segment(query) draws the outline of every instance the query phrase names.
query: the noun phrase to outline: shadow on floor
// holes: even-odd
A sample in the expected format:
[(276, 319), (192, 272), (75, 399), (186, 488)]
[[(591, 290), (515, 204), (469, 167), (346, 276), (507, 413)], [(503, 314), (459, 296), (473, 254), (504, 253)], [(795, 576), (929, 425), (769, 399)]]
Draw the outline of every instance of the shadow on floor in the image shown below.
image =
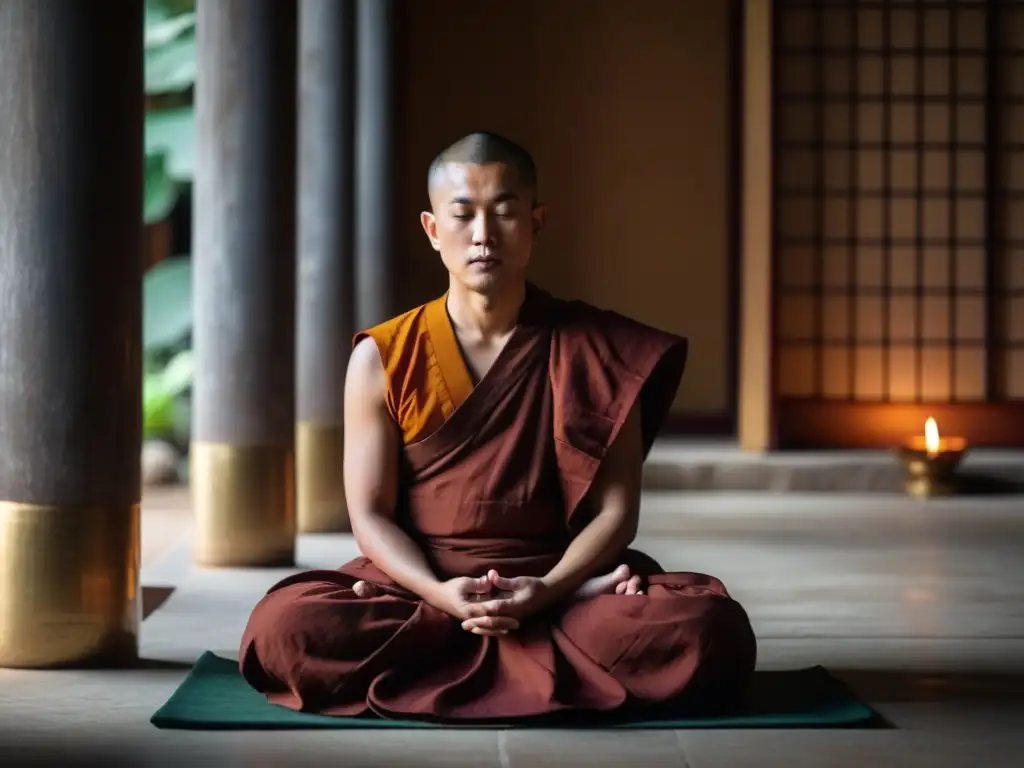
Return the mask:
[[(163, 605), (164, 605), (176, 589), (171, 586), (144, 586), (142, 588), (142, 616), (143, 622)], [(132, 671), (145, 670), (190, 670), (193, 664), (184, 662), (141, 658), (127, 668)]]
[(171, 586), (142, 586), (142, 617), (143, 621), (151, 615), (165, 603), (173, 593), (175, 588)]
[(881, 703), (910, 702), (969, 702), (1024, 701), (1024, 674), (1017, 673), (939, 672), (902, 672), (887, 670), (846, 670), (829, 668), (831, 673), (851, 688), (858, 696), (867, 701)]
[(132, 665), (120, 671), (189, 671), (194, 666), (192, 662), (171, 660), (140, 658)]
[[(128, 746), (113, 746), (109, 744), (109, 736), (105, 739), (98, 735), (89, 739), (80, 736), (68, 737), (49, 737), (44, 740), (37, 735), (29, 735), (12, 730), (0, 732), (0, 763), (11, 766), (52, 764), (73, 768), (95, 768), (99, 766), (106, 768), (137, 768), (147, 755), (139, 748)], [(108, 742), (106, 746), (96, 746), (104, 741)]]
[(966, 471), (961, 471), (958, 476), (957, 489), (960, 494), (966, 496), (995, 496), (1024, 494), (1024, 483), (1019, 478), (1005, 475)]

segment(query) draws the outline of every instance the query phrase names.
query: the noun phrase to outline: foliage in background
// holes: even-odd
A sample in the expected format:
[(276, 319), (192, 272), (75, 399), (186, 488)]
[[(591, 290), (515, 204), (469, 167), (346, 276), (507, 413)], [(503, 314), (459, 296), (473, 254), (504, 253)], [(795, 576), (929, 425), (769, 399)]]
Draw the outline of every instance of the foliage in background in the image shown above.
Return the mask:
[(193, 353), (191, 347), (192, 313), (191, 295), (192, 261), (187, 257), (175, 257), (163, 261), (148, 271), (144, 284), (143, 337), (144, 341), (143, 374), (144, 428), (147, 439), (161, 438), (183, 449), (188, 442), (191, 389), (193, 380)]
[[(172, 214), (184, 188), (193, 178), (194, 136), (195, 132), (192, 95), (196, 74), (194, 0), (141, 0), (145, 6), (145, 83), (147, 102), (145, 132), (144, 224), (158, 224)], [(191, 282), (191, 259), (185, 254), (158, 263), (144, 276), (143, 378), (143, 406), (145, 439), (160, 438), (185, 450), (190, 434), (190, 399), (193, 380)]]
[(145, 181), (145, 220), (147, 224), (158, 222), (167, 216), (177, 200), (181, 185), (191, 182), (194, 135), (194, 114), (191, 97), (196, 75), (194, 0), (145, 0), (145, 83), (147, 102), (145, 121), (146, 176)]
[(163, 165), (146, 166), (153, 175), (162, 173), (176, 185), (192, 181), (195, 130), (192, 94), (196, 76), (195, 21), (195, 0), (145, 0), (145, 85), (148, 104), (145, 129), (145, 144), (147, 156), (163, 156)]
[(194, 0), (187, 2), (174, 2), (150, 0), (146, 3), (144, 36), (145, 50), (145, 88), (147, 94), (164, 94), (189, 90), (195, 82), (196, 67), (195, 48), (195, 21)]

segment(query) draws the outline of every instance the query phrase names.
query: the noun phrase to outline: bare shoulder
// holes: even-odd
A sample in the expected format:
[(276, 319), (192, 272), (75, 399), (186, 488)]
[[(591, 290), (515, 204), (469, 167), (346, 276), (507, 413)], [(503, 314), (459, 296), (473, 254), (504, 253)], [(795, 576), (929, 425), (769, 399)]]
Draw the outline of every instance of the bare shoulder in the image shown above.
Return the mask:
[(387, 379), (385, 369), (375, 339), (368, 337), (357, 342), (350, 355), (345, 384), (344, 403), (344, 426), (345, 440), (344, 463), (344, 480), (350, 515), (354, 529), (358, 527), (365, 516), (372, 513), (392, 515), (395, 507), (397, 475), (396, 470), (396, 457), (400, 446), (398, 433), (387, 406)]
[(368, 336), (359, 341), (354, 347), (350, 355), (345, 382), (346, 400), (347, 405), (382, 403), (386, 400), (386, 372), (375, 339)]

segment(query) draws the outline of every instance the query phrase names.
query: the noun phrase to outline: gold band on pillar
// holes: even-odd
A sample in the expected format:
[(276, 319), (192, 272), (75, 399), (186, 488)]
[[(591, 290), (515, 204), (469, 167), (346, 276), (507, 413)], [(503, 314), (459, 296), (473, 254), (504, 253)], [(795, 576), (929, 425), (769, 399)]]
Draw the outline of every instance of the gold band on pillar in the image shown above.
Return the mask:
[(137, 660), (141, 606), (139, 577), (141, 565), (140, 509), (138, 504), (117, 508), (56, 506), (0, 501), (0, 667), (41, 668), (87, 666), (125, 666)]
[(294, 462), (291, 446), (248, 446), (220, 443), (194, 442), (190, 451), (190, 481), (196, 525), (193, 556), (198, 565), (228, 567), (268, 567), (293, 565), (295, 560), (295, 539)]
[(306, 533), (351, 532), (344, 490), (343, 475), (343, 426), (336, 424), (323, 424), (304, 421), (296, 424), (297, 517), (299, 531)]

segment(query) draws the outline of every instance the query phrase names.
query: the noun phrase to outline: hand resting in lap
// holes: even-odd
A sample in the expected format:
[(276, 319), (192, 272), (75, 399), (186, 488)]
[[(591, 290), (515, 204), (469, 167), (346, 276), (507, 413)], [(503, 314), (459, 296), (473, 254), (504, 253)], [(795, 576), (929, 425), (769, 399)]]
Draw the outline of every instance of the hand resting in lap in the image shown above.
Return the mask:
[[(543, 579), (532, 577), (504, 578), (494, 569), (479, 578), (459, 577), (445, 582), (445, 610), (462, 623), (463, 629), (481, 635), (501, 636), (518, 629), (520, 620), (547, 607), (549, 590)], [(589, 579), (571, 596), (570, 601), (581, 601), (604, 595), (615, 594), (627, 596), (644, 594), (640, 575), (631, 575), (629, 567), (624, 564), (607, 574)], [(353, 588), (358, 597), (369, 598), (379, 593), (371, 582), (358, 581)]]

